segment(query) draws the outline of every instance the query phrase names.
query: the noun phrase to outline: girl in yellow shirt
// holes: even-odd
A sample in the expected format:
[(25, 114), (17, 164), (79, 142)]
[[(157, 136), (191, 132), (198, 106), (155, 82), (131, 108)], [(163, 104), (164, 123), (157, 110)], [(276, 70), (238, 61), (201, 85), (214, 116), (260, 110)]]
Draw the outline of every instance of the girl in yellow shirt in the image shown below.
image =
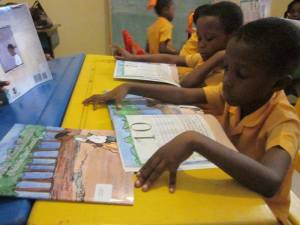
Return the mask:
[(169, 54), (177, 54), (177, 53), (172, 44), (172, 34), (173, 28), (172, 21), (174, 17), (175, 11), (175, 6), (173, 0), (150, 0), (148, 5), (148, 9), (152, 9), (154, 7), (155, 11), (158, 16), (157, 20), (148, 28), (147, 33), (147, 44), (146, 51), (152, 54), (164, 53)]

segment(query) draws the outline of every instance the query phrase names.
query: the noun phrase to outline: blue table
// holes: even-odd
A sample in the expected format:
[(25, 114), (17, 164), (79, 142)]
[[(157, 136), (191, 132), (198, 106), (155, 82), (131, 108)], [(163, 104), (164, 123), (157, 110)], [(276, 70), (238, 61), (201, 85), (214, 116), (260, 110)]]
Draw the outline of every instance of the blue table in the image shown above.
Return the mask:
[[(44, 83), (33, 89), (12, 104), (0, 107), (0, 141), (15, 123), (34, 124), (53, 126), (60, 126), (63, 120), (64, 116), (66, 110), (85, 57), (83, 53), (72, 57), (60, 58), (49, 62), (49, 66), (53, 76), (53, 80)], [(0, 198), (0, 225), (25, 225), (32, 206), (32, 201), (25, 199)]]

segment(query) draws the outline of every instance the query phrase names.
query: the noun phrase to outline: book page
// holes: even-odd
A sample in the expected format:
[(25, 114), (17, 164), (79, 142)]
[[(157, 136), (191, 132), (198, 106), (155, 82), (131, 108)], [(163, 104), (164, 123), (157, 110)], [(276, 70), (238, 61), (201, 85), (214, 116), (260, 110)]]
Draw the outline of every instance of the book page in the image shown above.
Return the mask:
[[(143, 164), (161, 147), (173, 139), (180, 134), (186, 131), (195, 131), (200, 133), (214, 140), (215, 140), (215, 136), (206, 122), (201, 115), (192, 114), (190, 115), (130, 115), (126, 116), (130, 129), (135, 148), (138, 156), (142, 164)], [(190, 163), (192, 162), (207, 161), (206, 159), (197, 153), (194, 153), (186, 162)]]
[(116, 63), (114, 74), (114, 78), (123, 79), (129, 79), (144, 80), (171, 84), (177, 86), (179, 86), (179, 80), (176, 65), (159, 63), (132, 62), (128, 61), (122, 61), (118, 60)]

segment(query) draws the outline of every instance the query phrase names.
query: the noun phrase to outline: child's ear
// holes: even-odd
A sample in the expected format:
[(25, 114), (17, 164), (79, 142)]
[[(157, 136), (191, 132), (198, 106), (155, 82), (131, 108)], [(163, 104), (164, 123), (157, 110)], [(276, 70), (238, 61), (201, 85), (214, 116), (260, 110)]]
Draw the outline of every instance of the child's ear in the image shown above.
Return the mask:
[(293, 79), (291, 75), (287, 75), (280, 77), (274, 85), (274, 91), (277, 91), (285, 89), (285, 88), (291, 84)]

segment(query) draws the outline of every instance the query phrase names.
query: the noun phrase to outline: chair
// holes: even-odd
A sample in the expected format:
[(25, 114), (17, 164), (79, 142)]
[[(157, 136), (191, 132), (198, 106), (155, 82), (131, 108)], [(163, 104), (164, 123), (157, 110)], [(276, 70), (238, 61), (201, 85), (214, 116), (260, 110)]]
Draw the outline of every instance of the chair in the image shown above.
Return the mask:
[(135, 42), (133, 38), (128, 31), (129, 30), (124, 30), (123, 29), (122, 34), (124, 45), (126, 50), (133, 54), (138, 55), (144, 55), (145, 53), (144, 49), (141, 48), (138, 43)]

